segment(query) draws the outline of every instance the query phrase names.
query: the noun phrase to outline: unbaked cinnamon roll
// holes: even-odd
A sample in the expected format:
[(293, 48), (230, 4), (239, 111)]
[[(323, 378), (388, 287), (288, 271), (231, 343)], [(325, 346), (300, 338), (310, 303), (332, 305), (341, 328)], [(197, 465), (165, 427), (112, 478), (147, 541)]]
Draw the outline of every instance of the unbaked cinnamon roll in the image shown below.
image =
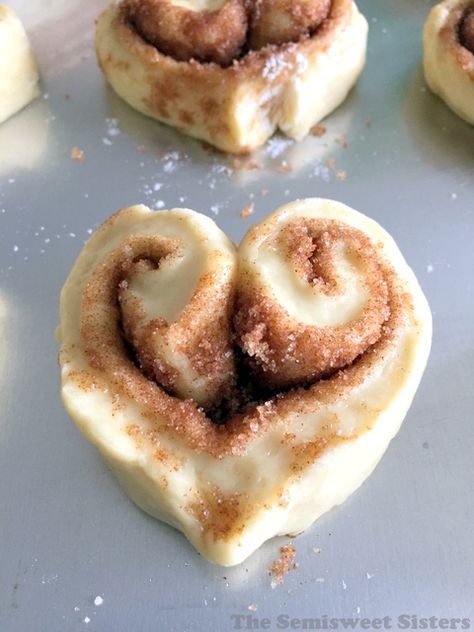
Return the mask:
[(4, 5), (0, 3), (0, 124), (27, 105), (40, 94), (39, 83), (39, 76), (35, 58), (23, 25), (13, 11)]
[(247, 153), (260, 146), (278, 129), (293, 139), (302, 139), (310, 129), (343, 101), (359, 76), (365, 63), (368, 24), (352, 0), (272, 0), (123, 0), (112, 3), (99, 18), (96, 31), (96, 46), (99, 64), (114, 90), (135, 109), (228, 152)]
[(125, 209), (108, 220), (86, 244), (66, 282), (61, 295), (60, 352), (63, 402), (80, 429), (107, 459), (129, 496), (148, 513), (180, 529), (207, 559), (226, 566), (239, 563), (275, 534), (299, 533), (330, 508), (344, 501), (370, 474), (400, 426), (420, 381), (431, 346), (431, 318), (429, 308), (415, 277), (391, 237), (372, 220), (343, 205), (329, 200), (309, 199), (288, 204), (251, 229), (237, 249), (210, 219), (185, 209), (154, 213), (142, 206)]
[(474, 124), (474, 0), (445, 0), (432, 8), (424, 28), (424, 66), (425, 78), (431, 90), (440, 96), (454, 112), (470, 124)]

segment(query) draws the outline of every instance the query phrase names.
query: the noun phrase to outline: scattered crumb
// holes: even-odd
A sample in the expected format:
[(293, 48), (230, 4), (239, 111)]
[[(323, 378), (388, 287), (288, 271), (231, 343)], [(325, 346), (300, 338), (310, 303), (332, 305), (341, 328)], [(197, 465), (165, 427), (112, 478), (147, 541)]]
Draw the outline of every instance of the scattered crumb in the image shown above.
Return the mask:
[(79, 148), (75, 145), (71, 150), (70, 156), (72, 160), (77, 161), (83, 161), (84, 159), (84, 151)]
[(64, 93), (64, 99), (66, 100), (70, 100), (71, 96), (70, 98), (70, 94), (66, 93), (65, 95)]
[(276, 561), (273, 562), (269, 570), (269, 574), (274, 576), (271, 583), (271, 587), (273, 588), (284, 583), (284, 576), (291, 570), (296, 569), (298, 565), (294, 561), (296, 553), (296, 549), (293, 543), (280, 547), (280, 558)]
[(234, 158), (232, 165), (234, 170), (238, 171), (243, 169), (248, 170), (252, 170), (259, 169), (260, 165), (255, 160), (247, 159), (243, 160), (238, 158)]
[(265, 188), (261, 190), (261, 196), (263, 197), (267, 196), (269, 192), (267, 188), (266, 190)]
[(323, 577), (318, 577), (317, 579), (316, 577), (316, 582), (320, 583), (324, 583), (325, 582), (325, 578)]
[(248, 606), (248, 610), (252, 612), (256, 612), (257, 610), (257, 604), (253, 603)]
[(279, 167), (277, 167), (276, 171), (281, 174), (293, 172), (293, 167), (286, 161), (282, 161), (282, 162)]
[(94, 600), (94, 605), (96, 606), (100, 606), (102, 605), (104, 601), (102, 597), (99, 595), (97, 595)]
[(327, 165), (329, 169), (334, 169), (336, 164), (334, 159), (332, 158), (327, 160)]
[(456, 193), (452, 193), (451, 195), (451, 199), (453, 200), (457, 199), (457, 195)]
[(140, 145), (137, 147), (137, 151), (141, 154), (142, 154), (146, 153), (147, 149), (145, 145)]
[(310, 133), (314, 136), (319, 137), (323, 136), (326, 132), (327, 131), (326, 127), (319, 125), (315, 125), (310, 131)]
[(335, 139), (335, 142), (340, 145), (343, 149), (347, 148), (349, 144), (347, 140), (343, 137), (340, 137)]
[(375, 575), (376, 574), (371, 574), (368, 572), (366, 572), (366, 575), (367, 579), (370, 579), (374, 577)]
[(253, 214), (255, 207), (255, 203), (251, 203), (246, 206), (240, 211), (240, 216), (243, 220), (244, 219), (248, 218), (251, 214)]
[(317, 547), (313, 547), (313, 552), (318, 554), (321, 553), (321, 548)]
[(347, 585), (345, 581), (343, 579), (342, 581), (342, 586), (343, 590), (346, 590), (347, 589)]
[(336, 172), (336, 178), (341, 181), (345, 181), (347, 177), (347, 174), (345, 170), (340, 170)]
[(373, 127), (372, 126), (372, 121), (370, 118), (366, 123), (366, 127), (369, 128)]
[(428, 264), (426, 269), (428, 273), (432, 273), (434, 269), (434, 266), (432, 264)]
[(84, 619), (84, 623), (89, 624), (91, 620), (87, 615)]

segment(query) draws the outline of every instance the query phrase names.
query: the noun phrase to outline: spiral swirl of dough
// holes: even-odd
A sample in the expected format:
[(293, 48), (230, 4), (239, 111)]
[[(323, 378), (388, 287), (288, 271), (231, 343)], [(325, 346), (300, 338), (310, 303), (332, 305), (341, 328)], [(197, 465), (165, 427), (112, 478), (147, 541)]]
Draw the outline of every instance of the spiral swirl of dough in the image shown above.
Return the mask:
[(251, 230), (239, 247), (240, 269), (238, 295), (238, 306), (235, 318), (235, 326), (240, 346), (251, 357), (253, 367), (260, 379), (271, 388), (282, 388), (311, 382), (350, 364), (381, 337), (383, 325), (389, 316), (388, 289), (380, 259), (370, 240), (361, 231), (337, 221), (323, 218), (319, 209), (313, 205), (307, 212), (296, 215), (284, 214), (272, 217)]
[(90, 277), (82, 297), (81, 332), (86, 354), (92, 367), (99, 367), (109, 373), (130, 364), (129, 349), (135, 357), (143, 373), (170, 393), (182, 399), (191, 399), (204, 409), (216, 404), (232, 385), (234, 370), (230, 325), (236, 268), (233, 246), (211, 220), (190, 211), (174, 211), (156, 214), (138, 207), (123, 211), (109, 220), (102, 229), (102, 234), (114, 234), (114, 239), (101, 250), (101, 262)]
[(244, 0), (125, 0), (123, 6), (133, 24), (141, 35), (165, 54), (172, 55), (176, 60), (183, 61), (193, 59), (203, 62), (212, 61), (226, 67), (237, 56), (246, 39), (248, 19)]
[(225, 67), (238, 58), (245, 42), (251, 50), (257, 50), (268, 45), (279, 45), (295, 41), (314, 32), (328, 16), (331, 8), (332, 0), (124, 0), (122, 7), (130, 21), (143, 38), (155, 46), (162, 52), (180, 61), (196, 60), (202, 62), (214, 62)]

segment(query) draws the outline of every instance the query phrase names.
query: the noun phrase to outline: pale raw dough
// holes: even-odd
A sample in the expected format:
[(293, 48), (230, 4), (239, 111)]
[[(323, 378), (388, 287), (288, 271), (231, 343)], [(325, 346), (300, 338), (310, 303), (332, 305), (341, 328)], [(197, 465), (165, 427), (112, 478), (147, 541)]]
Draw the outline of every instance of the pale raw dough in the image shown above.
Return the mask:
[(0, 4), (0, 124), (24, 107), (40, 94), (38, 71), (34, 55), (24, 28), (20, 21), (11, 9), (4, 5)]
[(424, 70), (426, 81), (433, 92), (439, 95), (456, 114), (474, 126), (474, 54), (460, 44), (458, 36), (458, 23), (464, 9), (473, 5), (472, 0), (446, 0), (433, 7), (425, 24), (423, 40), (424, 44)]
[[(130, 497), (145, 511), (181, 530), (200, 553), (212, 562), (228, 566), (240, 563), (268, 539), (276, 535), (297, 534), (311, 525), (319, 516), (345, 500), (369, 476), (397, 432), (410, 405), (426, 365), (431, 343), (431, 314), (423, 292), (392, 238), (374, 221), (340, 203), (315, 198), (286, 204), (249, 233), (236, 251), (210, 219), (185, 209), (154, 213), (142, 206), (131, 207), (114, 216), (90, 239), (79, 256), (61, 294), (60, 323), (62, 395), (65, 406), (80, 429), (105, 457)], [(183, 413), (182, 425), (168, 416), (185, 409), (179, 399), (153, 417), (146, 414), (148, 398), (161, 390), (156, 384), (146, 384), (147, 396), (131, 399), (118, 387), (120, 368), (107, 379), (97, 364), (92, 366), (85, 350), (81, 329), (82, 297), (90, 283), (103, 268), (112, 253), (130, 236), (158, 234), (177, 239), (198, 262), (194, 268), (185, 266), (177, 291), (184, 299), (202, 271), (202, 248), (223, 252), (233, 260), (260, 260), (270, 283), (275, 283), (291, 303), (295, 290), (284, 285), (293, 281), (279, 278), (281, 263), (268, 248), (268, 234), (277, 234), (294, 217), (335, 220), (366, 233), (382, 257), (395, 272), (397, 292), (403, 299), (403, 308), (390, 342), (349, 369), (296, 395), (287, 394), (272, 404), (259, 406), (248, 424), (244, 421), (219, 429), (211, 422), (205, 422), (204, 442), (195, 441), (194, 413)], [(352, 293), (357, 290), (358, 278), (349, 290), (346, 317), (358, 302)], [(127, 360), (126, 376), (140, 374)], [(306, 320), (308, 310), (303, 306), (298, 316)], [(335, 322), (329, 305), (329, 320)]]
[(121, 15), (119, 3), (113, 2), (98, 19), (96, 31), (96, 47), (99, 63), (107, 79), (117, 93), (135, 109), (230, 153), (247, 153), (262, 145), (278, 128), (292, 139), (301, 140), (312, 127), (341, 104), (361, 73), (365, 63), (368, 25), (352, 0), (334, 0), (329, 18), (314, 36), (301, 42), (282, 45), (276, 49), (266, 47), (245, 56), (226, 69), (214, 64), (201, 64), (194, 62), (178, 62), (149, 45), (135, 32)]

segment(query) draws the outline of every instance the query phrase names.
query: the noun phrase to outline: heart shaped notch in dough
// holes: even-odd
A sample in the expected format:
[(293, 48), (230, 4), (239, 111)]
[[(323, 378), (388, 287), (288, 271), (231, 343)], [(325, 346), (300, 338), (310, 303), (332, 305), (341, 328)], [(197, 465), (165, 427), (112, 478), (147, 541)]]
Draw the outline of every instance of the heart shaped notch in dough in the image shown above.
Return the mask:
[(113, 469), (128, 495), (145, 511), (181, 530), (200, 553), (213, 562), (228, 566), (241, 562), (271, 536), (302, 532), (323, 513), (344, 501), (371, 473), (403, 421), (426, 365), (431, 343), (431, 314), (423, 293), (392, 238), (376, 222), (342, 204), (328, 200), (308, 199), (285, 205), (249, 231), (237, 249), (211, 219), (187, 209), (152, 212), (144, 206), (127, 207), (110, 218), (85, 245), (66, 282), (61, 295), (60, 352), (63, 403), (82, 432), (97, 447)]

